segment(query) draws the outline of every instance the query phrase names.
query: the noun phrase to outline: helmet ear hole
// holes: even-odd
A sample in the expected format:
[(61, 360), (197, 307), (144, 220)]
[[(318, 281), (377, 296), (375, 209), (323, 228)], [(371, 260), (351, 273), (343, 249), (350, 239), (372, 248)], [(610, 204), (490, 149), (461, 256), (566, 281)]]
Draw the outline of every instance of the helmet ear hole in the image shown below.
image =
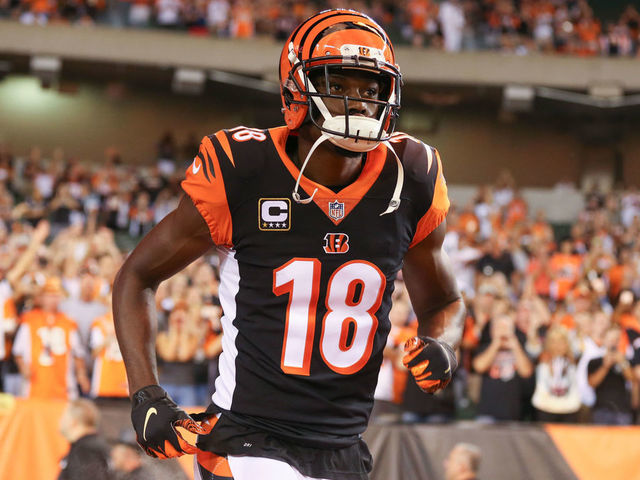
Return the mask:
[(282, 92), (285, 103), (286, 106), (289, 107), (294, 99), (294, 95), (293, 94), (288, 88), (284, 87), (283, 86), (282, 91)]

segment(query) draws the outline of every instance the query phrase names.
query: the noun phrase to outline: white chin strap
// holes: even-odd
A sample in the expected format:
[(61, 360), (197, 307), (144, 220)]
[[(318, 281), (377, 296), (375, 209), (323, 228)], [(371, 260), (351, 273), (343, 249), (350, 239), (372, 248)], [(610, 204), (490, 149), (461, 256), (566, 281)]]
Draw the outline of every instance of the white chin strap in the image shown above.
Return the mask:
[[(384, 144), (393, 154), (396, 160), (397, 168), (398, 172), (394, 192), (386, 210), (379, 215), (382, 216), (391, 213), (398, 209), (400, 205), (400, 195), (402, 190), (404, 179), (404, 172), (402, 164), (397, 154), (389, 142), (385, 140)], [(295, 202), (301, 204), (307, 204), (311, 202), (318, 190), (316, 187), (310, 197), (302, 199), (298, 191), (303, 173), (313, 153), (321, 143), (330, 138), (324, 131), (321, 136), (315, 141), (308, 153), (300, 169), (292, 196)]]
[(391, 142), (385, 141), (384, 144), (393, 154), (396, 160), (397, 168), (398, 171), (397, 176), (396, 183), (392, 197), (390, 201), (386, 210), (379, 215), (382, 216), (386, 214), (391, 213), (398, 209), (401, 201), (400, 196), (402, 190), (404, 179), (404, 172), (402, 164), (397, 154), (390, 143)]
[(315, 188), (315, 189), (311, 196), (305, 199), (301, 199), (300, 195), (298, 191), (303, 172), (307, 165), (313, 153), (317, 148), (320, 144), (328, 138), (324, 132), (322, 132), (321, 136), (315, 141), (308, 153), (300, 169), (299, 174), (297, 178), (294, 190), (292, 193), (292, 197), (296, 203), (305, 204), (310, 203), (317, 192), (319, 188)]

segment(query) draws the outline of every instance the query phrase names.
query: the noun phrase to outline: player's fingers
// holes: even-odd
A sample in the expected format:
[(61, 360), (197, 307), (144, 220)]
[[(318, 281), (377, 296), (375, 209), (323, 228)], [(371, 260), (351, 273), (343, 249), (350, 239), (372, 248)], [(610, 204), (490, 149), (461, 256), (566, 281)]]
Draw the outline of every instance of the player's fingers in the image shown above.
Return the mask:
[(439, 380), (423, 380), (418, 382), (419, 387), (424, 391), (428, 393), (434, 393), (443, 387), (441, 385), (442, 382)]
[(140, 445), (143, 449), (145, 453), (149, 456), (153, 458), (157, 458), (158, 456), (155, 452), (155, 451), (149, 448)]
[(147, 446), (143, 444), (136, 438), (136, 441), (140, 447), (145, 453), (151, 457), (157, 457), (157, 456), (153, 450), (152, 450)]
[(190, 418), (185, 419), (181, 419), (175, 422), (174, 421), (174, 426), (183, 428), (194, 434), (206, 434), (210, 432), (211, 428), (207, 428), (207, 427), (197, 422)]
[(450, 377), (449, 379), (443, 380), (441, 380), (441, 384), (439, 388), (443, 389), (447, 387), (451, 380)]
[(408, 353), (406, 354), (420, 350), (425, 344), (424, 340), (417, 336), (415, 336), (407, 340), (404, 346), (404, 351)]
[(427, 370), (429, 366), (429, 360), (426, 360), (410, 368), (412, 375), (418, 380), (422, 379), (419, 377), (425, 378), (431, 376), (432, 372), (428, 371)]
[(415, 366), (423, 360), (422, 355), (424, 351), (423, 349), (418, 349), (408, 353), (403, 356), (403, 363), (405, 367), (410, 369)]

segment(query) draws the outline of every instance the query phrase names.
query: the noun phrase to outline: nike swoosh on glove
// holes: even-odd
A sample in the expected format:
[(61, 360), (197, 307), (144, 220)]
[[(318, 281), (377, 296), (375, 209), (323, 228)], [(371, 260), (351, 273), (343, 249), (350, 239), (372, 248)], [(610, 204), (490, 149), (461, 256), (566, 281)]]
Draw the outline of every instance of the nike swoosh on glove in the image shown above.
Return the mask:
[(148, 455), (160, 459), (178, 457), (184, 454), (196, 454), (198, 449), (186, 441), (176, 429), (176, 427), (184, 428), (190, 432), (197, 434), (208, 434), (211, 430), (211, 426), (199, 424), (185, 412), (177, 406), (164, 389), (158, 385), (149, 385), (138, 390), (132, 397), (132, 407), (131, 418), (136, 434), (137, 442)]
[(405, 354), (403, 358), (403, 363), (407, 369), (409, 369), (419, 387), (424, 391), (428, 393), (434, 393), (446, 387), (451, 380), (453, 373), (457, 367), (457, 361), (455, 353), (449, 345), (436, 339), (425, 336), (414, 336), (406, 342), (404, 348)]

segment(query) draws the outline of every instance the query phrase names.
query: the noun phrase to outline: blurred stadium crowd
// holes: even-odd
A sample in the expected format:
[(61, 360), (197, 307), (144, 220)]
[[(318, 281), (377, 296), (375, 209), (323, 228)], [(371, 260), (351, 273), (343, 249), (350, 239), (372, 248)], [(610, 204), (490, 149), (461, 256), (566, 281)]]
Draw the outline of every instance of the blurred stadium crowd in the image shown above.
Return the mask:
[[(640, 37), (640, 13), (630, 4), (616, 21), (604, 21), (595, 15), (587, 0), (415, 0), (400, 3), (382, 0), (350, 2), (349, 7), (369, 14), (389, 32), (395, 42), (444, 49), (448, 51), (473, 50), (496, 50), (521, 54), (538, 51), (587, 56), (637, 56)], [(191, 34), (243, 38), (259, 35), (269, 35), (284, 41), (299, 22), (321, 9), (343, 7), (343, 2), (336, 0), (303, 1), (293, 0), (0, 0), (0, 18), (11, 18), (26, 24), (71, 24), (87, 26), (98, 24), (118, 27), (157, 28), (187, 31)]]
[[(479, 421), (543, 421), (636, 424), (640, 400), (640, 192), (632, 189), (604, 194), (594, 191), (586, 194), (584, 210), (564, 234), (546, 221), (543, 212), (530, 212), (511, 175), (504, 171), (493, 185), (480, 187), (472, 203), (451, 208), (445, 244), (468, 307), (459, 368), (450, 387), (434, 396), (421, 394), (402, 365), (403, 343), (416, 333), (416, 323), (402, 278), (397, 280), (391, 317), (392, 326), (376, 393), (375, 419), (436, 422), (475, 418)], [(178, 204), (182, 174), (198, 144), (191, 135), (180, 145), (169, 132), (158, 141), (156, 165), (140, 169), (122, 163), (116, 150), (107, 150), (104, 161), (88, 166), (69, 159), (61, 148), (45, 155), (35, 146), (25, 155), (0, 146), (0, 339), (2, 390), (20, 396), (69, 399), (82, 395), (94, 398), (127, 398), (126, 376), (114, 333), (110, 308), (111, 284), (128, 249)], [(161, 382), (180, 405), (207, 405), (221, 347), (220, 306), (218, 298), (217, 257), (213, 251), (159, 286), (155, 299), (160, 323), (157, 344)]]

